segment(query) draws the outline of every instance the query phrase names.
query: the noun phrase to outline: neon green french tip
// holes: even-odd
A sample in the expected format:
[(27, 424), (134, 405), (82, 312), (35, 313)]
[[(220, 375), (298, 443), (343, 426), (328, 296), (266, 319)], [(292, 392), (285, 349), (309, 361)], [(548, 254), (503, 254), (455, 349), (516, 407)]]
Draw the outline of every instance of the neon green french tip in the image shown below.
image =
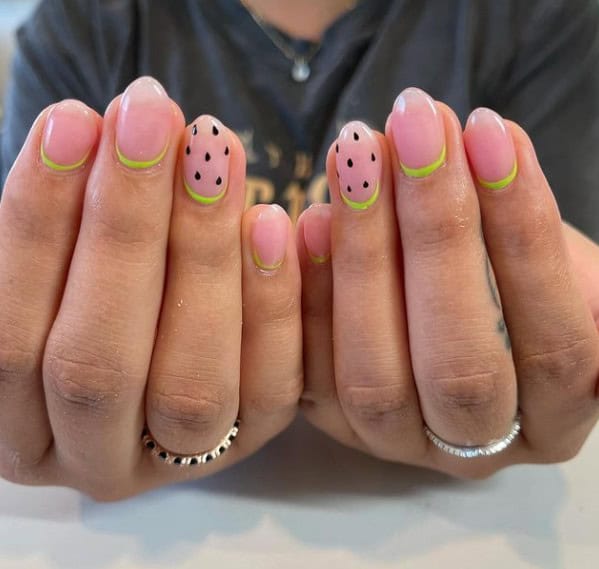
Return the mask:
[(518, 173), (518, 165), (516, 161), (512, 170), (508, 176), (501, 180), (495, 182), (491, 182), (477, 178), (480, 185), (488, 189), (496, 190), (500, 190), (506, 187), (512, 183), (515, 179)]
[(205, 205), (212, 204), (218, 201), (223, 197), (226, 192), (226, 187), (222, 192), (215, 196), (209, 197), (203, 196), (193, 191), (184, 179), (183, 183), (186, 190), (189, 196), (196, 201)]
[(254, 250), (252, 253), (253, 260), (257, 267), (263, 270), (270, 271), (276, 270), (283, 264), (283, 259), (277, 263), (273, 265), (268, 265), (262, 262), (257, 252)]
[(89, 156), (90, 152), (87, 153), (81, 160), (74, 164), (69, 165), (65, 165), (59, 164), (51, 160), (46, 154), (42, 145), (40, 148), (40, 153), (42, 162), (47, 166), (52, 169), (56, 171), (63, 172), (72, 171), (77, 169), (83, 165), (87, 160)]
[(428, 176), (441, 167), (445, 163), (447, 150), (445, 145), (444, 145), (440, 156), (438, 160), (431, 164), (427, 166), (420, 168), (410, 168), (400, 162), (401, 167), (404, 173), (408, 176), (414, 178), (423, 178)]
[(131, 160), (124, 156), (116, 144), (116, 150), (119, 160), (126, 166), (130, 168), (140, 170), (149, 168), (159, 163), (164, 157), (168, 149), (168, 143), (159, 155), (155, 159), (148, 161), (137, 161)]
[(309, 255), (311, 261), (316, 264), (323, 264), (327, 262), (330, 258), (330, 255), (326, 255), (318, 256)]
[(363, 202), (359, 202), (351, 200), (341, 192), (340, 193), (341, 197), (345, 204), (353, 209), (358, 210), (365, 210), (375, 203), (378, 198), (379, 193), (380, 189), (380, 185), (378, 181), (374, 192), (369, 199)]

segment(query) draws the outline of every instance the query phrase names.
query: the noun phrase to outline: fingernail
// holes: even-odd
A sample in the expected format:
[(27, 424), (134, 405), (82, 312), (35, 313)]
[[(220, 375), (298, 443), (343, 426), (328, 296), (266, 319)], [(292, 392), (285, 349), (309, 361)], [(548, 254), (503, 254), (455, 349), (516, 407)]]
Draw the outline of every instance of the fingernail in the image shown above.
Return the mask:
[(402, 170), (407, 176), (415, 178), (422, 178), (430, 175), (445, 163), (446, 157), (446, 144), (443, 118), (434, 101), (429, 95), (420, 89), (408, 88), (401, 93), (396, 100), (391, 115), (391, 129), (397, 153)]
[(146, 169), (158, 164), (165, 156), (168, 146), (170, 133), (172, 110), (168, 96), (163, 87), (154, 79), (150, 77), (142, 77), (131, 83), (124, 93), (121, 99), (116, 128), (116, 143), (117, 155), (123, 164), (134, 169)]
[(231, 144), (229, 134), (221, 122), (209, 115), (201, 115), (187, 130), (183, 172), (185, 189), (194, 200), (204, 204), (214, 203), (223, 197), (228, 187), (229, 167)]
[(479, 108), (472, 113), (468, 120), (464, 135), (465, 144), (470, 162), (480, 185), (488, 189), (499, 190), (504, 188), (511, 184), (517, 176), (518, 168), (514, 144), (511, 134), (501, 116), (489, 109)]
[(287, 216), (284, 210), (278, 205), (266, 205), (261, 207), (253, 225), (252, 232), (253, 259), (258, 268), (267, 271), (272, 271), (280, 267), (284, 260), (287, 246), (288, 228)]
[(330, 259), (331, 249), (331, 238), (330, 234), (331, 226), (331, 210), (329, 206), (325, 204), (314, 204), (309, 207), (305, 214), (303, 226), (304, 236), (304, 240), (308, 254), (312, 262), (316, 264), (322, 264), (326, 262)]
[(357, 121), (353, 121), (344, 126), (340, 133), (335, 147), (337, 172), (341, 197), (346, 204), (353, 209), (360, 210), (365, 210), (375, 203), (379, 194), (382, 163), (380, 146), (373, 131), (364, 123)]
[(66, 100), (56, 105), (49, 113), (44, 129), (40, 150), (41, 158), (44, 164), (55, 171), (71, 171), (77, 169), (85, 163), (96, 141), (98, 131), (96, 121), (91, 111), (83, 104), (77, 101)]

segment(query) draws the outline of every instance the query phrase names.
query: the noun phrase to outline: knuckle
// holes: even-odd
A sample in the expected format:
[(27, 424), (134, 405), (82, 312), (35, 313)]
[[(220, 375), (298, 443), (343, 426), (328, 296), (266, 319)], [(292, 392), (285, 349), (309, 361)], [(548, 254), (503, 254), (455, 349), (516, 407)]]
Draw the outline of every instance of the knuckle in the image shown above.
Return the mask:
[(301, 373), (290, 379), (286, 380), (275, 386), (269, 386), (269, 390), (257, 392), (247, 402), (247, 407), (256, 413), (263, 416), (297, 408), (303, 391), (303, 376)]
[(459, 376), (443, 377), (437, 377), (429, 380), (432, 387), (431, 391), (440, 407), (452, 413), (463, 411), (473, 413), (485, 412), (496, 405), (499, 397), (498, 386), (500, 375), (499, 371), (483, 371), (485, 372), (465, 373)]
[(186, 393), (175, 393), (167, 391), (156, 391), (150, 398), (151, 412), (162, 427), (175, 432), (181, 429), (191, 430), (196, 433), (210, 433), (225, 415), (232, 398), (228, 397), (225, 386), (211, 385), (213, 386), (202, 386), (200, 394), (190, 391)]
[(6, 387), (19, 386), (21, 379), (27, 377), (36, 372), (38, 364), (38, 358), (31, 352), (11, 346), (2, 342), (0, 345), (0, 390)]
[(362, 385), (348, 385), (339, 388), (339, 398), (342, 406), (352, 415), (366, 422), (375, 424), (390, 420), (402, 420), (413, 414), (413, 404), (405, 386), (402, 382), (379, 386), (367, 385), (365, 381)]
[(281, 324), (285, 325), (300, 317), (300, 305), (299, 296), (294, 295), (287, 295), (277, 296), (275, 295), (266, 302), (260, 303), (260, 315), (262, 322), (273, 324)]

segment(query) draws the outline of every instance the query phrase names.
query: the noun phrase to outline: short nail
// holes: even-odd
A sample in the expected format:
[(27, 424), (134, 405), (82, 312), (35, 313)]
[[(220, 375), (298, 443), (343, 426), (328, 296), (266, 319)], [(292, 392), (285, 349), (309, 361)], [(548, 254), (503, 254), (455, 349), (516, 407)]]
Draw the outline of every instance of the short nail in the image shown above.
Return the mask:
[(375, 203), (379, 195), (382, 166), (382, 162), (380, 146), (373, 131), (364, 123), (357, 121), (353, 121), (344, 126), (340, 133), (335, 146), (337, 173), (341, 197), (346, 204), (353, 209), (365, 210)]
[(331, 211), (330, 207), (324, 204), (313, 204), (305, 214), (303, 226), (304, 234), (304, 240), (309, 257), (315, 264), (322, 264), (329, 260), (331, 252)]
[(253, 251), (253, 259), (258, 268), (268, 271), (274, 270), (280, 267), (284, 260), (287, 247), (288, 227), (287, 216), (284, 210), (277, 205), (262, 206), (254, 222), (251, 235)]
[(399, 95), (395, 102), (391, 116), (391, 129), (399, 161), (403, 171), (408, 177), (422, 178), (431, 174), (444, 164), (446, 159), (446, 147), (445, 130), (442, 116), (433, 99), (422, 90), (414, 88), (408, 88)]
[(517, 175), (518, 168), (514, 144), (511, 134), (501, 116), (489, 109), (481, 108), (474, 111), (469, 117), (464, 135), (465, 143), (470, 162), (480, 185), (487, 188), (495, 190), (503, 189), (513, 182)]
[(56, 171), (69, 171), (77, 169), (85, 163), (96, 141), (98, 131), (96, 121), (91, 111), (80, 102), (67, 100), (58, 104), (51, 109), (45, 124), (40, 151), (42, 161), (47, 166)]
[(228, 186), (231, 145), (229, 134), (221, 122), (209, 115), (201, 115), (187, 130), (187, 139), (184, 151), (183, 172), (185, 189), (192, 198), (200, 203), (209, 204), (216, 202), (224, 196)]
[(170, 101), (163, 87), (157, 81), (150, 77), (142, 77), (131, 83), (124, 93), (121, 99), (116, 128), (116, 141), (117, 153), (121, 162), (130, 168), (143, 169), (151, 167), (159, 163), (166, 153), (168, 146), (170, 133), (172, 112)]

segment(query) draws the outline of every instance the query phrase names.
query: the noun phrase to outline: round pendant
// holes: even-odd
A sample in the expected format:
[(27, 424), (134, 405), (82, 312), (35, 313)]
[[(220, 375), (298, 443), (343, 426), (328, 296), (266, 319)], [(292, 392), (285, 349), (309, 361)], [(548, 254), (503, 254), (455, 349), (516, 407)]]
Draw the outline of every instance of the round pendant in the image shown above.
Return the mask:
[(307, 62), (304, 59), (294, 60), (294, 62), (291, 73), (293, 80), (300, 83), (305, 82), (310, 76), (311, 70)]

